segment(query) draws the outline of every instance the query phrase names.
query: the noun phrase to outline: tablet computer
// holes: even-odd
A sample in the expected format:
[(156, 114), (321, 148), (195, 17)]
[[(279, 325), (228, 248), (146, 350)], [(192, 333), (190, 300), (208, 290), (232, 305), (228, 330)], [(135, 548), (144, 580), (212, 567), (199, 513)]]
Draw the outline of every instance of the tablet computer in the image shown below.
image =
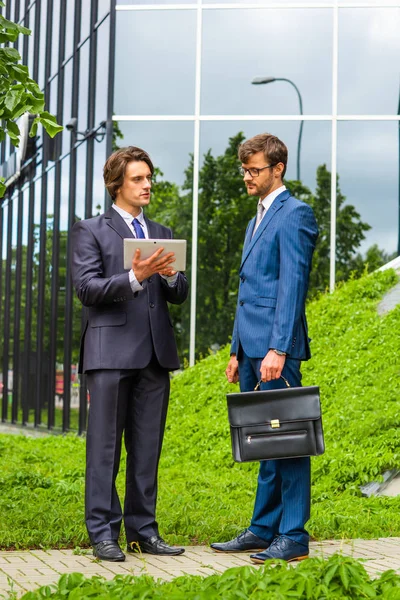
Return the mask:
[(173, 270), (178, 271), (184, 271), (186, 267), (186, 255), (187, 241), (185, 240), (173, 239), (146, 239), (124, 238), (124, 269), (131, 269), (133, 256), (137, 248), (141, 250), (141, 259), (148, 259), (154, 252), (160, 248), (164, 248), (164, 252), (160, 255), (162, 256), (170, 252), (175, 252), (175, 262), (170, 265)]

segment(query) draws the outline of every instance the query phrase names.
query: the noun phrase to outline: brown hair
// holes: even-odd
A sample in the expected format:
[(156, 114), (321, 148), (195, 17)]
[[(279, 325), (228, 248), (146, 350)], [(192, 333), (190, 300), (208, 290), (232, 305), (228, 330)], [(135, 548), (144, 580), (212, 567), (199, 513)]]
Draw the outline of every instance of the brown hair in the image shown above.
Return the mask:
[(103, 175), (105, 186), (112, 199), (114, 200), (118, 189), (123, 185), (126, 167), (128, 163), (133, 161), (137, 162), (142, 161), (146, 163), (150, 169), (152, 176), (154, 172), (154, 167), (149, 155), (143, 149), (133, 146), (130, 146), (121, 148), (110, 155), (105, 164), (103, 170)]
[(286, 145), (278, 138), (271, 134), (265, 133), (263, 134), (259, 134), (241, 144), (238, 149), (238, 156), (240, 161), (245, 164), (253, 154), (262, 151), (267, 162), (268, 162), (272, 165), (279, 163), (284, 163), (284, 169), (282, 173), (282, 180), (286, 172), (288, 153)]

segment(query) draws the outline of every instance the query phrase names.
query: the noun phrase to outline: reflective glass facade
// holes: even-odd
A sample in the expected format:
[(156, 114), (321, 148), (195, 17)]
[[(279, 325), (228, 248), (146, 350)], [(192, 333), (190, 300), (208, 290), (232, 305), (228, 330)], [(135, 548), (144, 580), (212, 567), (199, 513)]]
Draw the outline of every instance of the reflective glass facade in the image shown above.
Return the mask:
[[(65, 128), (53, 141), (40, 128), (37, 138), (30, 141), (20, 169), (7, 182), (7, 191), (0, 208), (0, 230), (2, 255), (0, 280), (1, 322), (2, 421), (82, 432), (86, 426), (87, 395), (84, 378), (77, 378), (77, 368), (82, 312), (71, 286), (69, 266), (70, 243), (69, 232), (75, 220), (92, 216), (99, 207), (103, 210), (105, 202), (104, 188), (101, 184), (103, 166), (106, 156), (111, 150), (111, 125), (112, 95), (108, 93), (113, 64), (110, 42), (115, 12), (108, 1), (83, 2), (79, 0), (9, 0), (2, 12), (6, 17), (31, 29), (32, 35), (21, 37), (16, 45), (34, 77), (45, 93), (47, 108)], [(0, 164), (12, 164), (19, 151), (6, 142), (1, 145)]]
[[(312, 285), (314, 292), (334, 287), (335, 282), (348, 277), (352, 269), (359, 273), (366, 260), (373, 266), (399, 252), (399, 101), (400, 9), (397, 1), (265, 1), (151, 2), (118, 0), (116, 24), (116, 65), (114, 95), (114, 118), (120, 129), (130, 133), (129, 144), (140, 138), (148, 148), (156, 143), (160, 162), (172, 164), (164, 173), (164, 179), (179, 186), (180, 203), (185, 215), (190, 200), (192, 217), (191, 232), (188, 224), (178, 224), (176, 235), (191, 235), (191, 311), (181, 319), (190, 325), (183, 342), (191, 362), (228, 341), (233, 320), (237, 272), (244, 229), (256, 208), (245, 199), (234, 170), (235, 143), (265, 130), (279, 136), (289, 147), (289, 162), (285, 181), (295, 194), (319, 208), (320, 250)], [(190, 126), (192, 130), (193, 148), (187, 154)], [(228, 258), (235, 255), (236, 267)], [(163, 217), (169, 213), (157, 207)]]
[[(171, 310), (183, 365), (228, 343), (233, 320), (239, 261), (245, 226), (256, 210), (253, 201), (246, 197), (237, 169), (236, 149), (241, 140), (266, 131), (276, 134), (287, 144), (290, 153), (286, 181), (294, 194), (318, 208), (321, 247), (312, 284), (314, 291), (329, 288), (374, 257), (382, 261), (399, 252), (399, 108), (400, 9), (398, 1), (326, 0), (258, 1), (82, 0), (8, 0), (5, 15), (33, 29), (32, 36), (19, 42), (21, 54), (46, 94), (48, 106), (64, 126), (76, 118), (79, 135), (66, 129), (53, 142), (40, 132), (32, 157), (24, 164), (19, 178), (9, 187), (0, 212), (2, 260), (0, 266), (3, 393), (2, 419), (85, 429), (86, 392), (83, 378), (79, 384), (74, 373), (78, 354), (81, 311), (69, 281), (69, 231), (73, 221), (100, 213), (108, 202), (100, 173), (106, 157), (116, 146), (137, 145), (148, 150), (158, 170), (149, 216), (173, 228), (174, 235), (189, 240), (188, 274), (191, 282), (190, 301)], [(14, 149), (7, 142), (1, 145), (0, 164), (8, 161)]]

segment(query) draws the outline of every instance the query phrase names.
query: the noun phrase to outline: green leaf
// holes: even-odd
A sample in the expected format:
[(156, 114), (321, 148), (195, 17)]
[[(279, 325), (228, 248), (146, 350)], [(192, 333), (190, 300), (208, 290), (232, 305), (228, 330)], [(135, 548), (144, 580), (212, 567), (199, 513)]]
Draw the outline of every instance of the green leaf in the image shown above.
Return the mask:
[(54, 121), (47, 118), (43, 118), (40, 114), (39, 117), (39, 121), (45, 129), (48, 134), (51, 138), (54, 138), (56, 134), (62, 131), (63, 127), (57, 124), (55, 120)]
[(21, 135), (20, 134), (20, 130), (16, 122), (10, 120), (10, 121), (7, 122), (7, 130), (17, 136)]
[(0, 28), (7, 30), (15, 31), (19, 34), (29, 35), (31, 34), (31, 30), (11, 21), (6, 19), (4, 16), (0, 15)]
[(44, 94), (41, 90), (37, 83), (32, 79), (29, 77), (26, 82), (26, 89), (34, 95), (35, 97), (40, 98), (44, 98)]
[(6, 187), (3, 182), (4, 182), (4, 178), (0, 178), (0, 197), (3, 197), (6, 190)]
[(37, 135), (38, 124), (39, 122), (37, 117), (33, 122), (29, 133), (29, 137), (33, 138), (34, 137)]
[(29, 132), (30, 137), (34, 137), (37, 133), (37, 127), (40, 122), (44, 128), (49, 136), (53, 138), (56, 134), (63, 130), (63, 127), (58, 124), (56, 118), (47, 111), (43, 111), (33, 121), (30, 133)]
[(16, 89), (16, 85), (7, 95), (4, 102), (7, 109), (12, 113), (20, 101), (23, 95), (23, 90), (21, 89)]
[(8, 48), (1, 48), (0, 51), (0, 58), (3, 53), (6, 58), (15, 61), (21, 60), (21, 57), (18, 51), (14, 48), (10, 48), (6, 47)]
[(17, 80), (23, 82), (27, 81), (26, 80), (29, 76), (29, 72), (28, 68), (24, 65), (20, 64), (15, 64), (10, 70), (11, 75)]
[(14, 32), (4, 32), (0, 33), (0, 43), (14, 42), (18, 37), (18, 32), (16, 31)]
[(38, 99), (33, 96), (27, 96), (25, 99), (25, 107), (26, 107), (24, 112), (29, 112), (33, 114), (42, 112), (44, 105), (44, 100)]

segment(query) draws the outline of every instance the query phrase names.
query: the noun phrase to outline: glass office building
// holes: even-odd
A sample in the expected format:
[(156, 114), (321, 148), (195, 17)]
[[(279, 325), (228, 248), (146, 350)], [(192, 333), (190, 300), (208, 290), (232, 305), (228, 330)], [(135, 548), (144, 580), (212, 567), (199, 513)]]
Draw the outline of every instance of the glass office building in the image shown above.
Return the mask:
[[(1, 257), (1, 299), (2, 420), (85, 430), (87, 399), (84, 378), (78, 381), (76, 370), (82, 314), (69, 280), (69, 232), (74, 220), (97, 215), (109, 202), (102, 183), (102, 169), (106, 156), (119, 144), (145, 147), (159, 170), (151, 216), (157, 219), (157, 208), (163, 222), (189, 237), (190, 300), (173, 315), (182, 357), (193, 363), (196, 357), (229, 341), (227, 331), (213, 328), (217, 312), (225, 311), (228, 324), (232, 322), (237, 271), (233, 269), (225, 300), (211, 297), (230, 254), (241, 249), (211, 244), (207, 236), (218, 217), (207, 209), (207, 198), (223, 197), (223, 184), (207, 196), (212, 177), (225, 181), (218, 168), (232, 141), (267, 131), (278, 135), (289, 148), (288, 180), (300, 180), (312, 194), (318, 195), (317, 172), (324, 164), (329, 175), (327, 210), (328, 285), (333, 289), (343, 237), (343, 208), (350, 205), (366, 226), (356, 251), (364, 255), (375, 244), (386, 256), (399, 252), (399, 116), (400, 8), (398, 0), (242, 1), (235, 2), (141, 0), (8, 0), (3, 15), (32, 29), (32, 36), (19, 39), (18, 50), (46, 95), (49, 110), (66, 129), (52, 141), (42, 133), (19, 154), (8, 142), (1, 144), (0, 166), (8, 181), (0, 212)], [(240, 237), (255, 209), (244, 201), (239, 220)], [(204, 266), (211, 260), (218, 264), (214, 279)], [(224, 216), (220, 217), (217, 234), (224, 228)]]

